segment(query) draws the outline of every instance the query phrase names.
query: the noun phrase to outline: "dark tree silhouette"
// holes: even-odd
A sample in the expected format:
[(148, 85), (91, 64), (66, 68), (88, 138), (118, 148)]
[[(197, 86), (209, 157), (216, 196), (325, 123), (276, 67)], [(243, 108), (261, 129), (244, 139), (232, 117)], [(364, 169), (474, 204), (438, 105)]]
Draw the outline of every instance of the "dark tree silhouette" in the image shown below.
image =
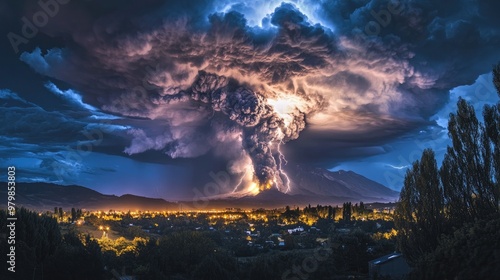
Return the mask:
[(343, 204), (343, 221), (348, 222), (352, 221), (351, 220), (352, 210), (352, 203), (350, 202), (348, 202)]
[(71, 221), (74, 222), (77, 218), (77, 213), (74, 207), (73, 209), (72, 207), (71, 212)]
[(453, 144), (447, 151), (440, 172), (450, 221), (453, 226), (459, 226), (463, 223), (473, 221), (498, 211), (498, 182), (495, 178), (495, 169), (498, 169), (498, 151), (494, 151), (498, 146), (498, 132), (497, 127), (498, 113), (494, 107), (486, 107), (484, 111), (486, 121), (489, 123), (485, 126), (477, 119), (473, 106), (463, 99), (459, 99), (458, 104), (458, 110), (456, 114), (451, 113), (448, 126), (449, 134)]
[(493, 83), (495, 87), (496, 88), (499, 95), (500, 95), (500, 63), (499, 63), (493, 67)]
[(398, 247), (409, 259), (413, 261), (417, 260), (420, 255), (431, 251), (437, 246), (439, 237), (443, 230), (442, 225), (444, 221), (443, 210), (443, 197), (442, 190), (439, 183), (438, 169), (433, 150), (427, 149), (423, 153), (420, 161), (415, 161), (411, 169), (407, 171), (399, 202), (396, 208), (394, 219), (395, 225), (398, 229)]
[(498, 253), (500, 246), (500, 217), (489, 220), (484, 220), (469, 224), (467, 224), (450, 235), (445, 236), (440, 242), (436, 250), (423, 257), (416, 267), (411, 275), (410, 279), (496, 279), (500, 272), (500, 256)]
[[(422, 269), (427, 269), (429, 258), (435, 264), (446, 259), (469, 266), (477, 263), (477, 248), (471, 246), (459, 247), (471, 236), (475, 236), (476, 229), (486, 221), (498, 219), (500, 212), (500, 102), (492, 106), (486, 105), (483, 110), (484, 124), (479, 121), (471, 104), (460, 98), (457, 104), (457, 112), (450, 114), (448, 129), (452, 144), (447, 149), (441, 168), (438, 174), (433, 152), (425, 149), (421, 161), (416, 161), (406, 175), (405, 181), (395, 213), (395, 225), (398, 231), (398, 248), (412, 261), (417, 265), (416, 275), (429, 278), (440, 278), (455, 279), (460, 268), (444, 265), (447, 269), (438, 269), (425, 275)], [(493, 68), (493, 82), (500, 96), (500, 63)], [(492, 264), (500, 262), (498, 254), (494, 253), (485, 261)], [(499, 232), (498, 222), (490, 224), (493, 232)], [(488, 237), (478, 243), (487, 244), (487, 240), (497, 239)], [(473, 270), (464, 270), (471, 274), (464, 278), (474, 275)]]

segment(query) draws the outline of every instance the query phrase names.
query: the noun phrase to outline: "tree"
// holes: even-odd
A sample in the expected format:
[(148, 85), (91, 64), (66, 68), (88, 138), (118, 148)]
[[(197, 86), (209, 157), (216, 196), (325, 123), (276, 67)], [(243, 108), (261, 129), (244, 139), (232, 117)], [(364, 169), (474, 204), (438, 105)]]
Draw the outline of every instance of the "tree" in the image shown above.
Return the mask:
[(230, 280), (228, 279), (233, 279), (225, 268), (220, 265), (220, 264), (214, 256), (209, 255), (204, 258), (196, 267), (193, 272), (194, 279), (219, 279), (223, 280), (225, 279)]
[(161, 257), (158, 261), (160, 262), (160, 270), (166, 274), (185, 273), (192, 270), (194, 267), (202, 261), (204, 257), (214, 252), (216, 246), (214, 242), (204, 234), (196, 231), (182, 231), (180, 232), (176, 232), (170, 235), (161, 237), (158, 244), (159, 253)]
[(59, 207), (59, 212), (58, 210), (59, 213), (59, 217), (61, 221), (63, 217), (63, 211), (61, 207)]
[(409, 279), (494, 279), (496, 275), (500, 275), (500, 256), (497, 251), (500, 246), (500, 217), (498, 216), (488, 220), (484, 220), (465, 225), (452, 234), (443, 237), (435, 251), (423, 256), (422, 260), (417, 264)]
[[(494, 204), (498, 207), (500, 207), (499, 203), (500, 197), (500, 101), (496, 105), (490, 106), (486, 105), (483, 110), (484, 126), (484, 133), (489, 143), (489, 148), (491, 149), (492, 166), (491, 170), (492, 174), (490, 174), (494, 179), (493, 190)], [(493, 70), (494, 75), (493, 82), (497, 90), (498, 95), (500, 96), (500, 63), (495, 66)], [(485, 143), (486, 146), (488, 143)]]
[[(406, 175), (404, 184), (395, 213), (394, 220), (398, 233), (397, 237), (398, 247), (414, 264), (428, 270), (429, 266), (428, 259), (433, 264), (448, 260), (473, 267), (478, 264), (477, 252), (483, 252), (472, 246), (463, 246), (464, 241), (475, 239), (476, 226), (466, 228), (471, 224), (478, 225), (500, 215), (500, 102), (493, 106), (485, 106), (483, 110), (484, 124), (477, 119), (473, 106), (460, 98), (457, 104), (457, 112), (450, 114), (448, 129), (452, 144), (448, 148), (438, 174), (432, 150), (425, 150), (420, 161), (416, 161)], [(445, 264), (446, 269), (438, 268), (428, 274), (416, 276), (420, 279), (429, 278), (429, 279), (440, 278), (454, 279), (461, 268)], [(500, 96), (500, 63), (493, 70), (493, 82)], [(498, 240), (489, 235), (478, 243), (498, 246), (486, 240)], [(458, 278), (478, 277), (474, 270), (466, 270), (467, 276), (462, 275)], [(493, 265), (493, 257), (481, 258)], [(498, 222), (493, 230), (498, 233)]]
[(86, 245), (82, 243), (81, 239), (77, 232), (73, 231), (70, 231), (64, 235), (62, 243), (48, 261), (44, 273), (44, 279), (72, 279), (76, 280), (93, 279), (103, 279), (104, 273), (104, 266), (102, 262), (101, 251), (99, 246), (95, 240), (91, 240), (88, 236), (85, 239)]
[(72, 207), (71, 212), (71, 221), (74, 222), (77, 218), (77, 213), (74, 207), (73, 209)]
[[(371, 236), (359, 229), (356, 229), (348, 235), (342, 235), (332, 236), (332, 244), (343, 244), (340, 246), (333, 246), (331, 254), (333, 261), (333, 266), (338, 270), (337, 274), (344, 273), (352, 274), (354, 272), (363, 273), (367, 273), (368, 268), (367, 264), (369, 260), (375, 258), (372, 254), (367, 251), (368, 247), (373, 246), (375, 243)], [(323, 279), (332, 279), (330, 274), (330, 277)]]
[(497, 108), (485, 106), (484, 113), (486, 126), (479, 122), (475, 114), (474, 107), (461, 98), (457, 102), (458, 109), (456, 114), (450, 114), (448, 128), (450, 137), (452, 141), (452, 146), (448, 148), (440, 172), (446, 203), (447, 214), (453, 226), (459, 226), (463, 223), (472, 221), (498, 211), (498, 201), (499, 197), (498, 188), (498, 115)]
[(352, 221), (351, 220), (352, 210), (352, 203), (350, 202), (348, 202), (343, 204), (343, 221), (348, 222)]
[(493, 83), (495, 87), (496, 88), (499, 95), (500, 95), (500, 63), (499, 63), (493, 67)]
[(485, 123), (485, 133), (489, 139), (491, 143), (492, 155), (492, 163), (493, 167), (492, 170), (494, 181), (494, 192), (493, 192), (495, 203), (498, 207), (499, 203), (500, 193), (500, 103), (496, 104), (498, 105), (492, 107), (486, 106), (483, 112)]
[(400, 200), (396, 208), (394, 217), (395, 225), (398, 230), (398, 247), (409, 259), (413, 261), (417, 260), (419, 256), (436, 248), (438, 241), (438, 237), (443, 233), (443, 229), (442, 225), (444, 221), (443, 210), (443, 195), (439, 180), (437, 164), (435, 158), (434, 152), (427, 148), (423, 153), (420, 161), (414, 161), (411, 169), (407, 171), (404, 182), (404, 186), (400, 194)]

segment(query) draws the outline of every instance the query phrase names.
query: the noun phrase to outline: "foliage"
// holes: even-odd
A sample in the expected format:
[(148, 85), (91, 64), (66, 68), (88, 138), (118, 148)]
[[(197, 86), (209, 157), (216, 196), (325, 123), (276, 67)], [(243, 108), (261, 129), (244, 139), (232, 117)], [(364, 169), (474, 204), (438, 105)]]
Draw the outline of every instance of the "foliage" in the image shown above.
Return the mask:
[(394, 217), (395, 225), (398, 230), (398, 234), (397, 239), (399, 247), (406, 257), (411, 260), (415, 260), (421, 255), (434, 249), (437, 245), (439, 235), (442, 233), (442, 225), (444, 220), (443, 211), (443, 195), (439, 183), (437, 164), (432, 150), (427, 149), (423, 152), (421, 160), (413, 163), (412, 169), (408, 170), (405, 177), (404, 186), (401, 192), (400, 201), (397, 206)]
[(342, 208), (343, 212), (343, 221), (348, 222), (352, 221), (351, 220), (352, 212), (352, 203), (350, 202), (346, 202), (348, 203), (344, 203)]
[(494, 85), (497, 90), (497, 91), (500, 96), (500, 63), (493, 67), (493, 81)]
[(332, 239), (333, 249), (332, 255), (335, 268), (340, 272), (345, 273), (355, 272), (362, 273), (368, 273), (368, 268), (367, 263), (372, 259), (376, 258), (373, 254), (369, 252), (368, 248), (375, 245), (376, 243), (370, 236), (370, 235), (360, 230), (356, 230), (348, 235), (340, 235), (336, 236)]
[(435, 251), (424, 256), (418, 263), (412, 274), (412, 279), (493, 279), (500, 274), (500, 215), (495, 218), (481, 220), (474, 223), (468, 224), (457, 230), (451, 235), (443, 237)]
[[(59, 227), (55, 218), (50, 215), (41, 215), (23, 208), (16, 210), (16, 270), (15, 274), (3, 275), (7, 270), (2, 270), (1, 279), (13, 279), (8, 277), (13, 277), (15, 279), (102, 279), (104, 274), (101, 251), (99, 245), (88, 237), (84, 238), (77, 235), (74, 231), (70, 231), (63, 236), (60, 231)], [(7, 228), (5, 223), (7, 215), (5, 210), (0, 210), (0, 234), (4, 234)], [(0, 251), (7, 252), (7, 242), (0, 242)], [(5, 263), (6, 254), (2, 254), (0, 258)]]
[(498, 212), (499, 195), (498, 190), (498, 177), (499, 173), (498, 158), (498, 151), (494, 152), (498, 147), (498, 110), (494, 107), (486, 107), (484, 111), (486, 126), (479, 122), (475, 114), (474, 107), (461, 98), (458, 102), (458, 109), (456, 114), (450, 114), (448, 129), (453, 145), (448, 148), (440, 172), (450, 221), (454, 226), (458, 226), (465, 221), (470, 222), (494, 212)]
[(76, 233), (72, 231), (64, 235), (62, 244), (57, 249), (54, 254), (50, 258), (44, 270), (44, 277), (51, 279), (103, 279), (103, 265), (101, 251), (99, 246), (95, 240), (91, 240), (89, 236), (86, 239), (86, 245), (83, 244), (80, 238)]
[(222, 255), (218, 254), (219, 255), (209, 255), (204, 258), (195, 268), (193, 272), (193, 279), (206, 280), (216, 279), (225, 280), (235, 280), (237, 279), (234, 273), (237, 265), (233, 258), (226, 258)]
[[(429, 150), (424, 150), (421, 161), (416, 161), (407, 173), (394, 218), (396, 228), (398, 232), (398, 247), (417, 267), (414, 274), (415, 279), (486, 279), (498, 274), (499, 253), (500, 210), (500, 102), (493, 106), (486, 105), (483, 110), (484, 124), (479, 121), (471, 104), (460, 98), (457, 104), (457, 112), (450, 114), (448, 129), (452, 144), (448, 148), (438, 174), (433, 152)], [(494, 78), (493, 82), (500, 96), (500, 63), (493, 70)]]
[(112, 251), (115, 255), (119, 256), (125, 253), (129, 252), (133, 254), (137, 254), (137, 248), (140, 243), (146, 243), (146, 239), (139, 237), (134, 238), (132, 241), (128, 240), (123, 237), (120, 237), (114, 240), (108, 238), (104, 238), (98, 239), (98, 242), (101, 247), (103, 251)]

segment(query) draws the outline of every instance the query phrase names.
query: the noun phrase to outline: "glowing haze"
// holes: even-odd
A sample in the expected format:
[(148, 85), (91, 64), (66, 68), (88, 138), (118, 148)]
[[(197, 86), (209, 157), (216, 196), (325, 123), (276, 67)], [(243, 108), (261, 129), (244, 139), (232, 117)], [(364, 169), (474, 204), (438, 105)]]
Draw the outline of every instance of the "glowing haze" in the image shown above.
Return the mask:
[[(125, 140), (120, 155), (133, 157), (153, 151), (173, 160), (194, 159), (209, 155), (228, 164), (232, 183), (223, 192), (234, 195), (256, 194), (265, 189), (276, 188), (283, 192), (293, 192), (293, 185), (286, 171), (290, 152), (294, 161), (318, 164), (327, 167), (335, 166), (335, 149), (328, 146), (342, 135), (367, 135), (378, 139), (376, 145), (422, 126), (433, 125), (430, 119), (448, 100), (448, 91), (457, 86), (473, 82), (479, 75), (488, 71), (496, 53), (490, 47), (499, 44), (499, 30), (483, 24), (473, 25), (475, 18), (459, 10), (448, 11), (456, 17), (446, 18), (442, 4), (430, 7), (423, 1), (401, 1), (386, 27), (381, 27), (379, 34), (366, 35), (366, 26), (373, 18), (371, 11), (386, 9), (387, 1), (222, 1), (176, 4), (165, 1), (146, 1), (143, 7), (127, 2), (112, 9), (95, 3), (66, 7), (68, 14), (54, 17), (43, 33), (56, 38), (65, 38), (64, 46), (36, 47), (21, 53), (20, 59), (41, 75), (63, 88), (70, 86), (80, 103), (95, 111), (119, 119), (105, 132)], [(456, 74), (455, 69), (465, 69), (465, 61), (456, 60), (464, 53), (478, 55), (475, 66)], [(436, 56), (438, 46), (444, 47), (455, 46), (455, 56)], [(478, 1), (476, 13), (488, 16), (483, 2)], [(52, 83), (52, 91), (64, 92)], [(319, 154), (314, 161), (307, 157)], [(472, 1), (457, 1), (464, 5)], [(475, 41), (464, 40), (473, 36)], [(93, 8), (101, 12), (88, 12)]]

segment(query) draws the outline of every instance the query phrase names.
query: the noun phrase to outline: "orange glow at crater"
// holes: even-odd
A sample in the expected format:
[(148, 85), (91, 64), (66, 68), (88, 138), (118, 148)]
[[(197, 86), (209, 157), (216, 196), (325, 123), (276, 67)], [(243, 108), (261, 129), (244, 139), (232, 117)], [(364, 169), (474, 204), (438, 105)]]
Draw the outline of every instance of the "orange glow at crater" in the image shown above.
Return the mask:
[(258, 185), (258, 183), (254, 182), (252, 182), (249, 187), (248, 189), (251, 194), (256, 195), (260, 193), (260, 189)]
[(267, 190), (271, 189), (273, 182), (274, 181), (269, 180), (268, 182), (264, 184), (260, 184), (259, 189), (261, 191)]

